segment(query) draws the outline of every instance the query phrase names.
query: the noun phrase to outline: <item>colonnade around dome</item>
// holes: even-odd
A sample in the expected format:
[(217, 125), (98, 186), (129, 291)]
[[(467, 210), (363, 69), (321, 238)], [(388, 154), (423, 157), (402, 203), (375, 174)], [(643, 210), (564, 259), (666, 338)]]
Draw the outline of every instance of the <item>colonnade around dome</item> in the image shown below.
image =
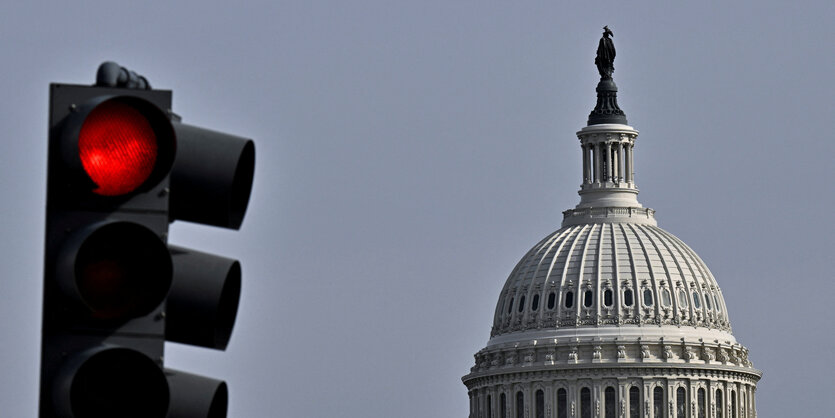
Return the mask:
[[(497, 375), (477, 379), (469, 391), (471, 418), (720, 418), (753, 418), (757, 416), (755, 405), (756, 380), (747, 374), (716, 370), (654, 369), (641, 370), (616, 368), (594, 370), (550, 371)], [(652, 376), (638, 378), (634, 375)]]

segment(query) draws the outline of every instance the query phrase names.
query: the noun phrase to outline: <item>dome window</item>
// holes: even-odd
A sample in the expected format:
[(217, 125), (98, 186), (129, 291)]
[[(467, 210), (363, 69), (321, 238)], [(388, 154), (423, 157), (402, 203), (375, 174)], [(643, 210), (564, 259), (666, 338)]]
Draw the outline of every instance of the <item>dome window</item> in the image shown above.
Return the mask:
[(486, 400), (487, 417), (492, 417), (492, 400), (491, 395), (488, 394)]
[(525, 295), (522, 295), (519, 302), (518, 308), (518, 312), (522, 312), (524, 308), (525, 302)]
[(591, 290), (586, 290), (584, 293), (584, 299), (583, 303), (584, 307), (588, 308), (592, 306), (593, 302), (593, 291)]
[(539, 294), (535, 294), (533, 297), (531, 309), (533, 311), (537, 311), (539, 303)]
[(573, 293), (572, 291), (568, 291), (565, 296), (565, 307), (568, 308), (572, 308), (573, 306)]
[(699, 295), (695, 290), (692, 295), (693, 297), (693, 304), (695, 309), (700, 309), (701, 307), (701, 300)]
[(653, 409), (654, 417), (663, 417), (664, 409), (664, 395), (663, 388), (656, 386), (653, 391)]
[(624, 292), (624, 305), (627, 306), (632, 306), (633, 304), (633, 294), (631, 289), (626, 289)]
[(712, 308), (711, 299), (709, 294), (705, 294), (704, 297), (705, 295), (704, 301), (705, 299), (705, 305), (708, 310), (712, 310)]
[(652, 292), (649, 288), (645, 288), (643, 292), (643, 299), (644, 305), (648, 306), (652, 306), (653, 304), (653, 297)]
[(524, 395), (522, 391), (517, 391), (516, 396), (516, 418), (524, 418)]
[[(687, 410), (686, 392), (685, 388), (679, 387), (676, 391), (676, 404), (677, 416), (682, 418), (686, 417), (686, 408)], [(721, 415), (721, 407), (716, 409)], [(720, 414), (717, 418), (721, 418)]]
[(514, 299), (515, 298), (511, 297), (510, 302), (508, 305), (507, 314), (509, 314), (513, 311), (512, 310)]
[(717, 312), (721, 312), (722, 311), (720, 301), (719, 303), (718, 295), (714, 294), (713, 296)]
[(581, 418), (591, 418), (592, 416), (591, 396), (591, 392), (589, 388), (581, 388), (581, 397), (580, 395), (581, 401), (580, 414)]
[(671, 295), (668, 289), (664, 288), (661, 293), (661, 297), (662, 305), (665, 307), (669, 307), (671, 304)]
[(730, 418), (737, 418), (737, 399), (736, 392), (734, 391), (730, 391), (731, 409)]
[(548, 309), (550, 310), (554, 309), (555, 304), (556, 296), (555, 292), (551, 292), (548, 297), (547, 306)]
[(615, 388), (610, 386), (605, 389), (605, 393), (604, 397), (605, 401), (604, 408), (605, 406), (605, 418), (615, 418), (617, 413), (616, 408), (616, 393)]
[(560, 388), (557, 392), (557, 414), (558, 418), (568, 418), (567, 392), (565, 388)]
[(629, 418), (639, 418), (641, 414), (640, 408), (641, 410), (640, 395), (639, 390), (636, 386), (632, 386), (629, 391)]
[(604, 292), (604, 305), (610, 308), (613, 304), (613, 293), (611, 289), (606, 289)]
[(679, 305), (684, 308), (688, 308), (688, 301), (686, 293), (683, 289), (679, 289), (678, 293), (678, 297)]
[(535, 418), (544, 418), (545, 414), (544, 397), (544, 391), (540, 389), (535, 392)]

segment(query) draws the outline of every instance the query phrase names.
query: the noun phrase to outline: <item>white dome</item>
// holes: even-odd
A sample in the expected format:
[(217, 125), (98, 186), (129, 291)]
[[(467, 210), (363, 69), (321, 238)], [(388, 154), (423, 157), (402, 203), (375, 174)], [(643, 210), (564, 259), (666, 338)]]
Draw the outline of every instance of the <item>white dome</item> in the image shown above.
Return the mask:
[(680, 239), (654, 225), (620, 222), (616, 223), (588, 223), (567, 226), (551, 234), (534, 246), (516, 265), (502, 289), (495, 311), (491, 342), (505, 342), (514, 338), (511, 334), (535, 331), (555, 337), (568, 334), (577, 335), (577, 328), (590, 328), (596, 336), (609, 327), (618, 327), (617, 334), (622, 335), (637, 332), (644, 336), (653, 331), (645, 329), (635, 330), (633, 326), (673, 326), (681, 330), (670, 335), (667, 329), (663, 334), (669, 336), (699, 333), (731, 341), (730, 325), (721, 291), (705, 263)]

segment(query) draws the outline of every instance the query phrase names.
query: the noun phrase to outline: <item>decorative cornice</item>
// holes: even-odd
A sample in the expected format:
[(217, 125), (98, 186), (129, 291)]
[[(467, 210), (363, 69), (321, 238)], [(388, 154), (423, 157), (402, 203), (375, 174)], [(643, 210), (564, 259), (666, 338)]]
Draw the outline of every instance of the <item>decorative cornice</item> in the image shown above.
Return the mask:
[[(563, 219), (562, 226), (574, 225), (590, 223), (613, 223), (624, 222), (657, 225), (654, 209), (639, 207), (589, 207), (585, 208), (576, 208), (563, 211)], [(625, 192), (635, 192), (637, 189), (624, 189)]]
[(512, 369), (493, 372), (474, 372), (462, 377), (462, 381), (470, 391), (475, 388), (500, 384), (506, 384), (510, 385), (522, 383), (547, 382), (569, 382), (574, 383), (579, 379), (627, 379), (640, 380), (661, 378), (694, 379), (702, 379), (732, 381), (754, 385), (762, 378), (762, 372), (756, 369), (738, 367), (694, 365), (669, 365), (665, 364), (647, 365), (639, 365), (632, 367), (613, 367), (609, 365), (592, 364), (581, 366), (562, 368), (533, 367), (524, 370)]
[(749, 373), (760, 377), (761, 372), (753, 368), (748, 356), (748, 350), (740, 344), (729, 344), (718, 341), (658, 339), (652, 340), (639, 338), (627, 340), (601, 340), (579, 341), (575, 339), (532, 341), (526, 344), (518, 344), (485, 348), (474, 355), (475, 363), (465, 380), (479, 376), (537, 370), (554, 370), (565, 371), (594, 368), (625, 368), (631, 370), (642, 367), (665, 368), (706, 369)]

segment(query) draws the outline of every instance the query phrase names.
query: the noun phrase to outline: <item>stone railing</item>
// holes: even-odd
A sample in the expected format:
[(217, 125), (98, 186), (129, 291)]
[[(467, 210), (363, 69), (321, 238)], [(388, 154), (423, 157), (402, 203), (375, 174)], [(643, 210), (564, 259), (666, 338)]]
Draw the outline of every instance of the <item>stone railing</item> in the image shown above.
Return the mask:
[(654, 214), (655, 210), (649, 208), (633, 207), (596, 207), (594, 208), (576, 208), (563, 211), (563, 226), (567, 225), (594, 222), (634, 222), (656, 224), (655, 218)]

